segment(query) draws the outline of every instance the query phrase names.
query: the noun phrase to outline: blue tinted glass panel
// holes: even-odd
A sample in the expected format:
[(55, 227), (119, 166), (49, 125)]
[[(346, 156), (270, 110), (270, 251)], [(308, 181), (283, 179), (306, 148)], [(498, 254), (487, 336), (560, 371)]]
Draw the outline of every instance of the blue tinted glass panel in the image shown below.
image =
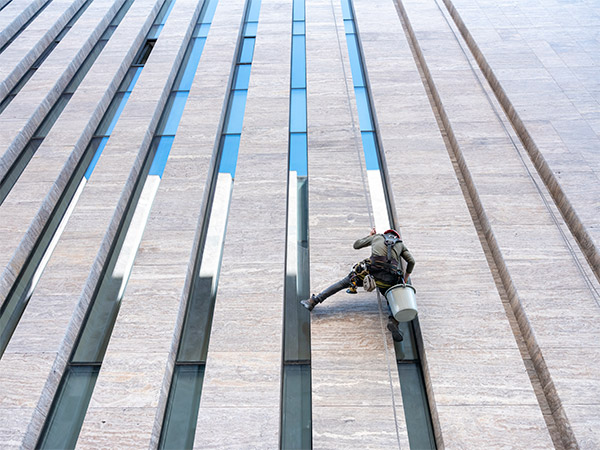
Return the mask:
[(153, 25), (150, 31), (147, 36), (147, 39), (158, 39), (159, 36), (164, 26), (165, 25)]
[(166, 20), (174, 6), (175, 2), (174, 0), (170, 0), (170, 3), (168, 4), (168, 8), (163, 14), (164, 4), (159, 13), (159, 15), (158, 22), (155, 18), (155, 23), (162, 25), (166, 24)]
[(119, 92), (131, 92), (137, 81), (140, 75), (143, 67), (135, 66), (129, 69), (126, 75), (122, 81), (119, 87)]
[(359, 118), (359, 122), (361, 131), (373, 131), (373, 128), (366, 89), (363, 87), (355, 87), (355, 93), (356, 99)]
[(352, 20), (344, 20), (344, 23), (345, 31), (347, 34), (351, 34), (355, 33), (355, 29), (354, 24)]
[(261, 2), (260, 0), (249, 0), (250, 4), (248, 14), (246, 20), (248, 22), (258, 22), (259, 18), (259, 14), (260, 10)]
[(293, 35), (301, 35), (305, 34), (305, 22), (301, 21), (296, 21), (294, 22), (293, 23)]
[(290, 119), (290, 132), (307, 132), (306, 109), (306, 90), (302, 89), (292, 89), (291, 92)]
[(105, 112), (103, 117), (94, 134), (97, 136), (110, 135), (115, 126), (118, 115), (122, 110), (124, 106), (123, 99), (125, 95), (129, 96), (131, 94), (122, 92), (115, 94), (108, 108)]
[(149, 175), (157, 175), (161, 178), (174, 140), (174, 136), (162, 136), (159, 142), (157, 148), (149, 173)]
[(299, 0), (295, 0), (293, 3), (293, 20), (296, 21), (304, 21), (305, 19), (305, 8), (304, 1)]
[(305, 51), (305, 46), (304, 35), (293, 36), (292, 56), (292, 61), (291, 88), (306, 88), (306, 74)]
[(156, 135), (175, 135), (179, 124), (180, 119), (184, 109), (188, 94), (188, 92), (175, 92), (170, 95), (159, 125), (157, 129)]
[[(108, 141), (109, 137), (105, 137), (100, 140), (98, 146), (95, 151), (95, 153), (84, 175), (85, 178), (89, 180), (90, 177), (100, 157), (102, 152)], [(98, 143), (96, 140), (91, 140), (90, 147)]]
[(209, 2), (206, 8), (202, 21), (204, 23), (211, 23), (217, 6), (218, 1), (216, 0), (205, 0)]
[(233, 92), (230, 98), (230, 105), (225, 134), (241, 134), (244, 116), (247, 94), (247, 90), (241, 90), (239, 91), (233, 91)]
[(361, 132), (363, 144), (363, 148), (365, 156), (366, 166), (367, 170), (379, 170), (379, 167), (377, 155), (377, 150), (374, 133), (372, 132)]
[(223, 139), (223, 146), (221, 160), (219, 170), (220, 173), (230, 173), (232, 177), (234, 177), (236, 168), (238, 152), (239, 148), (240, 140), (240, 134), (236, 135), (225, 135)]
[(248, 89), (251, 70), (251, 65), (238, 65), (236, 68), (236, 76), (235, 80), (234, 89)]
[(197, 25), (193, 37), (207, 37), (211, 24), (209, 23), (204, 23)]
[(251, 63), (253, 55), (255, 40), (255, 38), (244, 38), (242, 46), (242, 50), (240, 56), (239, 63)]
[(348, 35), (347, 38), (348, 48), (352, 74), (353, 82), (353, 86), (365, 86), (364, 82), (358, 48), (356, 37), (356, 35)]
[(343, 19), (351, 19), (353, 18), (349, 0), (342, 0), (341, 3), (343, 15)]
[(290, 154), (289, 171), (296, 171), (298, 176), (307, 176), (307, 133), (290, 133)]
[(256, 22), (250, 22), (245, 25), (244, 37), (254, 37), (256, 36), (258, 23)]
[(174, 85), (174, 90), (190, 90), (202, 53), (204, 46), (205, 38), (195, 38), (189, 51), (189, 53), (184, 60), (184, 64), (180, 70)]

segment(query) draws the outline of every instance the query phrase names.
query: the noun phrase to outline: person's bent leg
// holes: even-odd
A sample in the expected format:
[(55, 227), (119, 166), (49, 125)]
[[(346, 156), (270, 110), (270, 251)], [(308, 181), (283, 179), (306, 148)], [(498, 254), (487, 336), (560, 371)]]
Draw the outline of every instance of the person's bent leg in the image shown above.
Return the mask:
[(318, 294), (316, 295), (313, 294), (310, 298), (305, 300), (301, 300), (301, 304), (305, 307), (310, 311), (318, 304), (323, 302), (326, 299), (332, 295), (348, 287), (352, 286), (351, 279), (351, 273), (344, 278), (328, 287)]

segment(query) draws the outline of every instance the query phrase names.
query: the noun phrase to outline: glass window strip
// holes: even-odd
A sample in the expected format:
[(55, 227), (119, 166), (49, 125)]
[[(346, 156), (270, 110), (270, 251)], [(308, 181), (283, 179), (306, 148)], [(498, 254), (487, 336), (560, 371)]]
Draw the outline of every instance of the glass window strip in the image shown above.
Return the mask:
[[(109, 254), (108, 262), (103, 269), (101, 280), (98, 284), (82, 326), (69, 362), (68, 367), (72, 368), (92, 364), (101, 365), (119, 309), (120, 304), (147, 219), (158, 184), (153, 184), (154, 189), (146, 192), (147, 182), (153, 175), (152, 171), (160, 170), (161, 175), (174, 137), (157, 136), (155, 135), (137, 182)], [(60, 400), (55, 402), (47, 419), (43, 434), (38, 443), (44, 443), (47, 436), (57, 434), (59, 429), (65, 426), (77, 429), (78, 435), (94, 387), (79, 395), (87, 395), (87, 400), (79, 399), (86, 406), (79, 409), (77, 417), (68, 417), (66, 422), (53, 426), (55, 417), (65, 408)], [(218, 0), (206, 0), (199, 14), (199, 21), (204, 17), (207, 9), (214, 12), (214, 8), (207, 7)], [(166, 107), (161, 115), (171, 115), (181, 117), (180, 110)], [(138, 203), (140, 197), (149, 193), (148, 202)], [(188, 44), (188, 49), (193, 45), (192, 38)], [(128, 252), (121, 252), (125, 248), (133, 249)], [(147, 205), (138, 209), (138, 204)], [(179, 70), (185, 70), (182, 65)]]
[[(436, 446), (426, 392), (424, 379), (421, 369), (421, 363), (415, 329), (418, 325), (418, 317), (410, 323), (401, 323), (400, 327), (404, 334), (404, 341), (400, 343), (395, 343), (396, 356), (407, 429), (411, 448), (435, 449)], [(381, 173), (380, 152), (373, 117), (373, 111), (366, 83), (359, 38), (354, 19), (352, 0), (341, 0), (348, 49), (355, 94), (367, 171), (379, 171), (382, 183), (385, 184), (384, 174)], [(388, 221), (393, 227), (392, 217), (388, 217)], [(388, 208), (389, 200), (386, 195), (385, 201)]]
[(288, 192), (286, 272), (284, 298), (282, 390), (280, 428), (280, 445), (282, 449), (312, 448), (312, 435), (310, 343), (310, 314), (299, 302), (310, 295), (308, 236), (308, 169), (306, 79), (306, 56), (304, 10), (304, 0), (294, 0), (292, 30), (289, 135), (289, 153)]
[[(189, 444), (194, 442), (196, 424), (213, 315), (230, 199), (234, 181), (247, 89), (236, 89), (236, 85), (248, 85), (237, 75), (241, 73), (244, 80), (249, 80), (250, 68), (239, 70), (242, 57), (244, 35), (241, 42), (238, 42), (238, 52), (225, 117), (218, 150), (218, 163), (219, 170), (211, 184), (212, 205), (204, 220), (205, 226), (200, 239), (205, 241), (197, 253), (194, 269), (176, 361), (158, 448), (187, 448)], [(244, 24), (244, 32), (248, 30), (247, 25), (250, 20), (257, 23), (260, 10), (260, 0), (247, 0)], [(182, 385), (179, 380), (184, 367), (194, 367), (195, 373)], [(248, 67), (252, 63), (251, 59), (247, 63)], [(240, 132), (232, 133), (233, 129)]]
[[(121, 95), (115, 94), (110, 104), (85, 151), (43, 230), (0, 310), (0, 357), (1, 357), (35, 288), (38, 279), (53, 249), (52, 243), (57, 240), (69, 217), (69, 211), (73, 209), (78, 199), (77, 194), (90, 177), (116, 123), (130, 95)], [(122, 81), (118, 90), (126, 90), (129, 94), (133, 89), (141, 73), (143, 66), (136, 67), (132, 66)], [(32, 139), (28, 145), (36, 147), (25, 151), (32, 155), (24, 158), (27, 162), (44, 139)], [(160, 11), (170, 11), (172, 4), (175, 0), (166, 0)], [(9, 180), (13, 184), (17, 180)]]

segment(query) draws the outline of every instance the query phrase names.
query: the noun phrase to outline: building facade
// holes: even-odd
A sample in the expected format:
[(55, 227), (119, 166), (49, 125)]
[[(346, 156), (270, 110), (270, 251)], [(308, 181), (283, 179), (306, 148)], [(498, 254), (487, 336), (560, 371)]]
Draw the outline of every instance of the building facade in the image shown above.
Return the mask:
[[(595, 1), (373, 0), (0, 0), (0, 448), (560, 448), (600, 449), (600, 6)], [(372, 230), (397, 229), (417, 261), (411, 281), (417, 292), (419, 318), (401, 325), (405, 341), (395, 344), (386, 328), (386, 299), (376, 292), (338, 293), (309, 313), (298, 302), (341, 278), (370, 252), (351, 245)]]

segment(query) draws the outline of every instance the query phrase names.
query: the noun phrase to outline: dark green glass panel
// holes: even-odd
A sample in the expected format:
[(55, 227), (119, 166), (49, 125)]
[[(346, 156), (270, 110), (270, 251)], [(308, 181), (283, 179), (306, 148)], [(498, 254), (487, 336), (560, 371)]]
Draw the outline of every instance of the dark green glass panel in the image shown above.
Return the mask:
[(188, 302), (187, 310), (177, 357), (177, 362), (204, 362), (206, 359), (213, 314), (215, 298), (211, 293), (212, 277), (199, 277), (194, 280), (194, 284)]
[(399, 323), (399, 330), (403, 333), (404, 339), (402, 342), (394, 342), (396, 353), (397, 360), (399, 361), (418, 360), (419, 358), (418, 351), (416, 345), (416, 341), (414, 333), (412, 323)]
[(282, 418), (281, 429), (281, 449), (312, 449), (311, 413), (311, 372), (310, 365), (306, 364), (291, 364), (283, 366)]
[(57, 393), (46, 423), (36, 447), (40, 449), (71, 449), (75, 447), (99, 371), (99, 366), (73, 366), (67, 368), (65, 375)]
[[(308, 184), (305, 176), (297, 180), (297, 196), (298, 200), (297, 213), (298, 220), (296, 224), (288, 224), (288, 227), (297, 227), (298, 236), (297, 247), (298, 257), (295, 269), (296, 275), (286, 275), (284, 311), (284, 362), (309, 362), (311, 357), (310, 352), (310, 312), (300, 304), (300, 300), (310, 296), (308, 248)], [(287, 263), (292, 264), (292, 260)]]
[(402, 394), (403, 403), (409, 440), (411, 449), (436, 449), (435, 442), (425, 388), (423, 384), (423, 377), (418, 362), (412, 363), (398, 363), (398, 369)]
[(32, 138), (25, 148), (23, 149), (18, 158), (0, 182), (0, 204), (5, 200), (14, 185), (35, 153), (41, 144), (43, 139)]
[(120, 302), (117, 296), (121, 283), (122, 279), (105, 276), (94, 300), (90, 311), (77, 344), (76, 350), (72, 358), (72, 363), (101, 363), (120, 307)]
[(204, 365), (177, 365), (174, 370), (173, 381), (170, 391), (159, 445), (159, 449), (191, 449), (193, 445), (204, 373)]
[(0, 310), (0, 358), (3, 353), (29, 300), (29, 291), (32, 284), (32, 279), (72, 199), (79, 185), (87, 166), (91, 160), (101, 140), (93, 138), (82, 158), (50, 217), (23, 268)]

